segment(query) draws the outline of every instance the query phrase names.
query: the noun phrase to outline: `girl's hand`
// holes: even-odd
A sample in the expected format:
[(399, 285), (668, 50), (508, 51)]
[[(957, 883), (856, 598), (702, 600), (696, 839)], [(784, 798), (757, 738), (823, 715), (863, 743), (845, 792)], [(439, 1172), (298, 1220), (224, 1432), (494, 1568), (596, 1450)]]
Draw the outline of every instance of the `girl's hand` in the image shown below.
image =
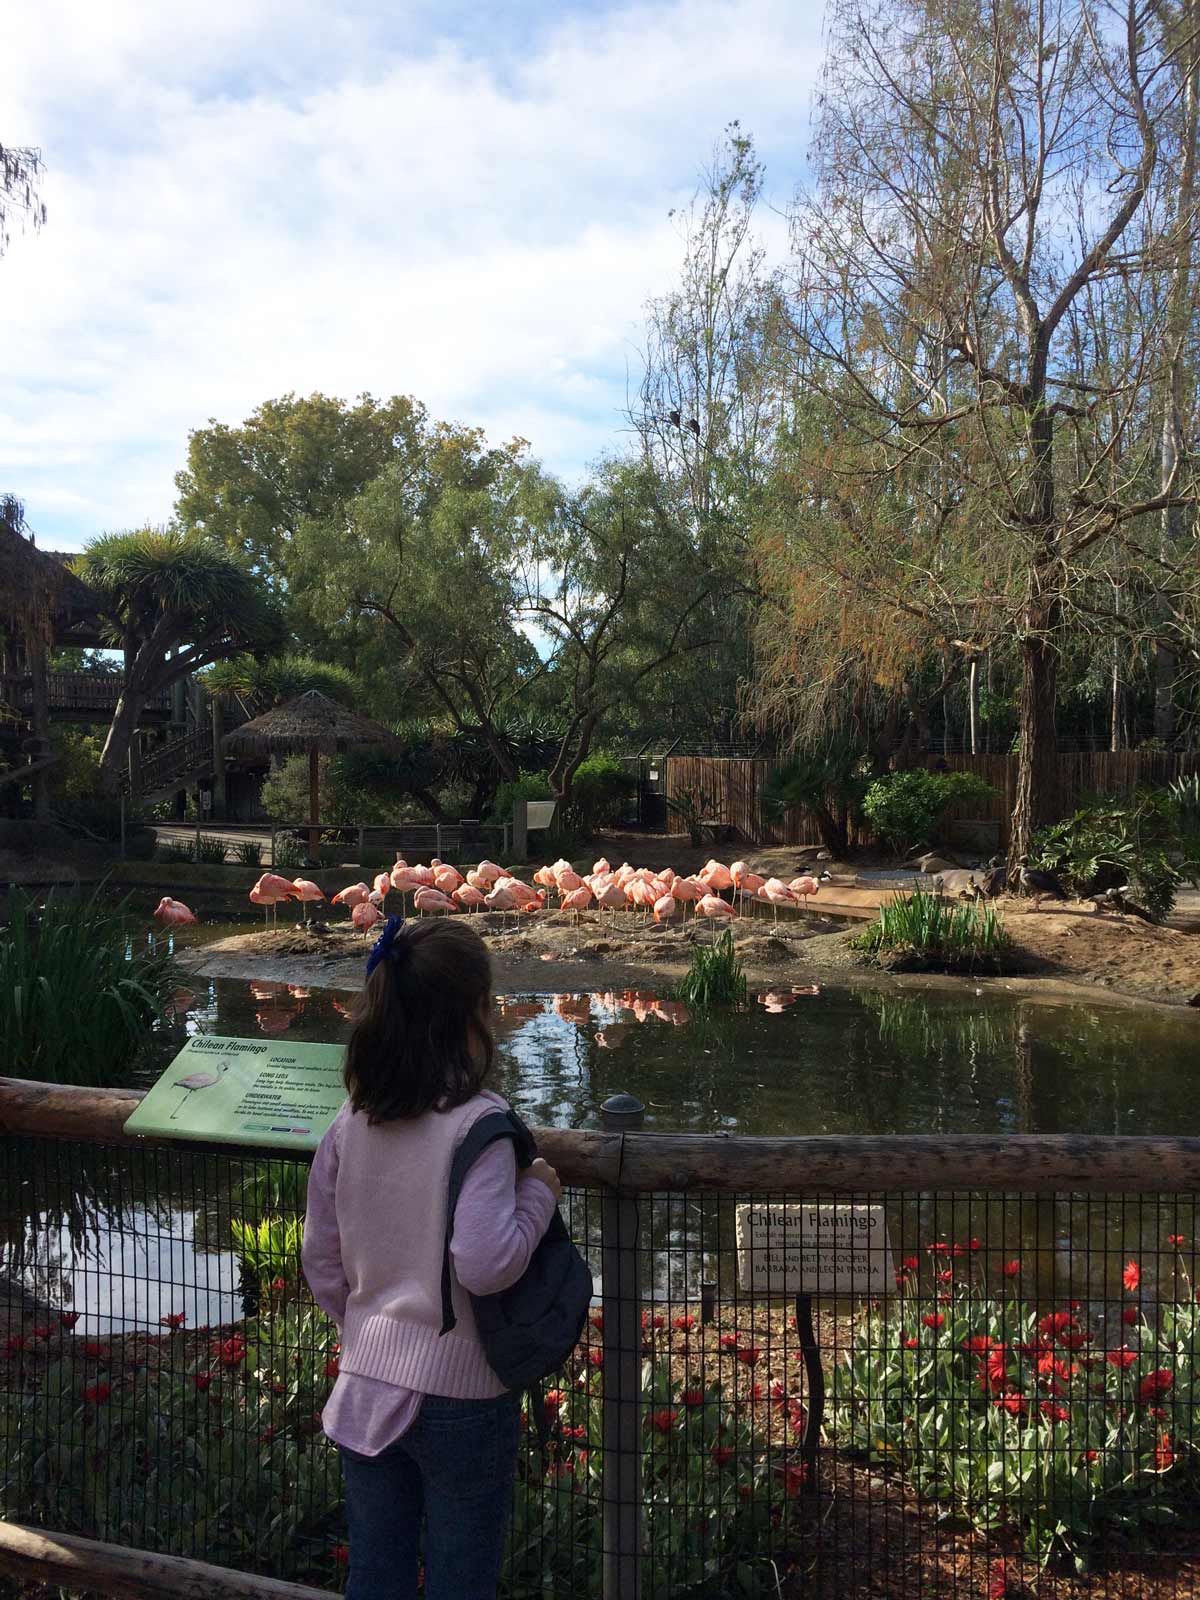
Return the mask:
[(539, 1157), (534, 1160), (526, 1171), (526, 1176), (538, 1179), (548, 1187), (553, 1195), (556, 1202), (562, 1197), (562, 1184), (555, 1169), (543, 1159)]

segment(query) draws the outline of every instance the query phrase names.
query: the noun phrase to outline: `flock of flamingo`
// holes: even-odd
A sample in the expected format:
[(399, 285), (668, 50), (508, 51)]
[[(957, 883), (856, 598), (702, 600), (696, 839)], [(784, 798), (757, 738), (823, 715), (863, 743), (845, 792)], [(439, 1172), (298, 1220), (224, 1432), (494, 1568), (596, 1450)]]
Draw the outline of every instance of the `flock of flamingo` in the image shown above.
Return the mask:
[[(574, 913), (576, 923), (585, 911), (607, 912), (635, 911), (659, 925), (685, 919), (688, 911), (712, 924), (733, 919), (760, 906), (771, 906), (777, 923), (779, 906), (804, 906), (820, 887), (818, 880), (806, 874), (785, 883), (777, 877), (763, 878), (740, 860), (728, 865), (712, 859), (696, 874), (682, 877), (669, 868), (635, 868), (627, 862), (615, 869), (602, 857), (582, 876), (565, 859), (536, 870), (529, 884), (486, 859), (464, 874), (437, 858), (428, 865), (410, 865), (402, 859), (375, 877), (373, 886), (361, 880), (331, 896), (328, 903), (348, 909), (354, 927), (365, 936), (386, 914), (388, 895), (399, 894), (404, 911), (411, 893), (417, 915), (492, 912), (519, 917), (555, 907)], [(278, 905), (294, 899), (302, 906), (326, 902), (326, 895), (314, 881), (263, 872), (248, 894), (251, 903), (276, 916)], [(153, 916), (167, 927), (196, 921), (188, 906), (164, 896)]]

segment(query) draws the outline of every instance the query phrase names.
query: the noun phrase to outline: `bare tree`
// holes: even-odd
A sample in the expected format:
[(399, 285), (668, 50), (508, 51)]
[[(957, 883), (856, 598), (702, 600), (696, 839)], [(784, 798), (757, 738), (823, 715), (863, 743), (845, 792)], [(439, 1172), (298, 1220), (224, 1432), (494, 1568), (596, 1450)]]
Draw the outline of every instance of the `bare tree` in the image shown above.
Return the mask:
[(1012, 841), (1018, 859), (1055, 806), (1056, 679), (1064, 634), (1075, 625), (1112, 633), (1115, 609), (1100, 580), (1135, 567), (1182, 615), (1195, 601), (1195, 579), (1184, 563), (1147, 552), (1147, 535), (1166, 511), (1194, 504), (1198, 486), (1190, 459), (1180, 455), (1160, 482), (1148, 409), (1166, 379), (1167, 282), (1196, 236), (1195, 212), (1176, 207), (1167, 250), (1158, 224), (1170, 171), (1179, 172), (1181, 63), (1195, 46), (1188, 19), (1155, 0), (834, 0), (814, 159), (818, 183), (796, 206), (797, 262), (790, 324), (824, 413), (821, 446), (809, 459), (852, 534), (833, 567), (829, 533), (810, 547), (825, 583), (859, 584), (842, 595), (923, 627), (966, 660), (1011, 639), (1020, 659), (1020, 753)]
[(46, 221), (46, 207), (41, 197), (41, 184), (45, 172), (40, 150), (34, 147), (8, 146), (0, 145), (0, 256), (5, 253), (9, 245), (13, 221), (36, 230)]

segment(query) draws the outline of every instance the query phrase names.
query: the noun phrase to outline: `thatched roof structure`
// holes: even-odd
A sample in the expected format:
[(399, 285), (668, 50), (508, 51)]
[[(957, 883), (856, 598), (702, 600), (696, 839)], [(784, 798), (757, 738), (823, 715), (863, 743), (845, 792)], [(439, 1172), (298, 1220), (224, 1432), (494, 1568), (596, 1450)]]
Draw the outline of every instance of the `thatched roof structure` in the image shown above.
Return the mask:
[(72, 558), (64, 553), (40, 551), (22, 532), (11, 501), (0, 507), (0, 625), (26, 638), (55, 639), (66, 644), (70, 634), (79, 633), (79, 639), (68, 642), (92, 643), (99, 641), (99, 597), (66, 566)]
[(282, 755), (300, 753), (336, 754), (360, 747), (398, 748), (399, 741), (383, 726), (350, 710), (316, 690), (311, 690), (245, 723), (225, 736), (223, 743), (227, 752), (240, 755)]

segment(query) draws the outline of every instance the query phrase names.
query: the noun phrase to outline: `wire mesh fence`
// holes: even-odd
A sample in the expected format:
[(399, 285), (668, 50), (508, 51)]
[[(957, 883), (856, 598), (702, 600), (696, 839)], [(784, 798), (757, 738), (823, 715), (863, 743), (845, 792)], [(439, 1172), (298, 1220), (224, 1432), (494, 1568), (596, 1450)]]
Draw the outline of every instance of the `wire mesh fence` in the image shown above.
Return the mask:
[[(552, 1429), (544, 1451), (530, 1416), (523, 1437), (503, 1593), (512, 1600), (642, 1594), (648, 1600), (757, 1596), (1149, 1596), (1172, 1600), (1200, 1593), (1197, 1194), (891, 1192), (879, 1181), (860, 1193), (567, 1191), (564, 1213), (597, 1278), (594, 1311), (570, 1365), (540, 1400)], [(195, 1146), (132, 1147), (13, 1136), (0, 1141), (5, 1204), (0, 1256), (6, 1325), (0, 1331), (3, 1511), (6, 1519), (338, 1590), (347, 1555), (336, 1454), (321, 1433), (320, 1410), (337, 1374), (338, 1332), (309, 1301), (298, 1267), (306, 1162)], [(887, 1279), (868, 1294), (807, 1300), (755, 1290), (754, 1215), (849, 1227), (873, 1215), (887, 1231)]]

